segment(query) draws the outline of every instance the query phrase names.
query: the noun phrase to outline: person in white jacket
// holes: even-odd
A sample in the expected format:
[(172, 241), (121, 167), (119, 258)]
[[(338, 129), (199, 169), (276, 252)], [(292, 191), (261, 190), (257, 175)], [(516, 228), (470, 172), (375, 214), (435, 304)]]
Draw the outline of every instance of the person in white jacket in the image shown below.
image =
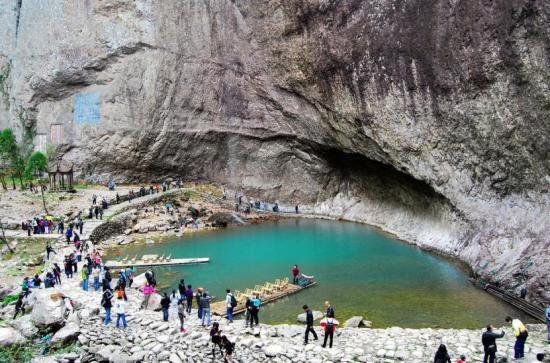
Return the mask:
[(127, 325), (125, 313), (126, 301), (121, 297), (123, 296), (119, 296), (115, 304), (115, 311), (117, 314), (117, 318), (116, 327), (119, 328), (120, 319), (121, 321), (122, 319), (123, 327), (123, 328), (127, 328)]

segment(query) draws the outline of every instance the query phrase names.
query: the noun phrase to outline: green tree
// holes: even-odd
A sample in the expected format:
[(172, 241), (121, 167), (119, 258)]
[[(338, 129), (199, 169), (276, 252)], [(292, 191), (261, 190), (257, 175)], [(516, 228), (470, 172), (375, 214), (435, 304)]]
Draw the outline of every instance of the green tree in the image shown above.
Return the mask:
[(11, 129), (4, 129), (0, 134), (0, 157), (5, 161), (7, 161), (8, 172), (12, 174), (12, 183), (15, 190), (15, 177), (18, 176), (21, 183), (21, 187), (23, 187), (22, 177), (24, 170), (24, 163), (22, 158), (20, 154), (16, 139)]
[(40, 176), (40, 173), (46, 171), (48, 162), (47, 158), (41, 151), (36, 151), (31, 154), (27, 161), (27, 164), (25, 170), (25, 176), (27, 179), (31, 179), (35, 176)]

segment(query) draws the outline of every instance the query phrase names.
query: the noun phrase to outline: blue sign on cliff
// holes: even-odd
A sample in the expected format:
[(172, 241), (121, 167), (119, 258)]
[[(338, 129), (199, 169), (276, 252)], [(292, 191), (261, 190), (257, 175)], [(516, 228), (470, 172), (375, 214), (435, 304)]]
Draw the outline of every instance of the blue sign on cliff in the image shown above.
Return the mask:
[(75, 95), (74, 102), (74, 119), (75, 123), (83, 125), (86, 124), (98, 124), (101, 120), (99, 103), (100, 97), (99, 93), (96, 92), (92, 93), (81, 94)]

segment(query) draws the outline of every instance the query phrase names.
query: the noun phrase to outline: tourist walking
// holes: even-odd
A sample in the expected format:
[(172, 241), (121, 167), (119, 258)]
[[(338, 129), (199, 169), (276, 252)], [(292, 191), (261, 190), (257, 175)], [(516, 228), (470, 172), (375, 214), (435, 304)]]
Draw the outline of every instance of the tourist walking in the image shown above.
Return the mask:
[(325, 348), (327, 343), (327, 341), (330, 337), (329, 344), (329, 348), (332, 348), (333, 342), (334, 332), (338, 323), (333, 317), (327, 317), (321, 321), (321, 325), (322, 327), (323, 325), (325, 334), (324, 335), (324, 339), (322, 347)]
[(451, 363), (451, 361), (445, 345), (441, 344), (438, 349), (435, 355), (434, 359), (434, 363)]
[(325, 301), (326, 315), (326, 317), (329, 317), (333, 318), (335, 317), (335, 313), (334, 309), (329, 301)]
[(84, 265), (82, 269), (81, 268), (82, 283), (82, 287), (84, 291), (88, 291), (88, 282), (89, 277), (88, 272), (87, 265)]
[(237, 301), (233, 294), (231, 293), (230, 289), (227, 289), (226, 292), (227, 293), (225, 303), (226, 301), (226, 317), (229, 322), (232, 323), (234, 319), (233, 317), (233, 313), (234, 307), (238, 306), (237, 305)]
[(495, 358), (497, 350), (496, 339), (504, 337), (505, 332), (503, 331), (499, 334), (493, 332), (493, 325), (488, 325), (485, 332), (482, 335), (482, 342), (484, 349), (484, 354), (483, 363), (495, 363)]
[(46, 260), (49, 260), (50, 254), (52, 253), (56, 255), (57, 254), (55, 250), (48, 244), (47, 243), (46, 250)]
[(304, 345), (308, 344), (309, 333), (311, 332), (313, 334), (314, 340), (318, 340), (318, 337), (313, 327), (314, 321), (313, 313), (312, 312), (306, 304), (302, 307), (306, 314), (306, 325), (305, 336)]
[(211, 318), (210, 313), (210, 306), (211, 296), (205, 291), (202, 296), (200, 300), (200, 307), (202, 308), (202, 312), (201, 325), (207, 327), (209, 327)]
[(147, 309), (148, 307), (150, 297), (153, 293), (155, 290), (153, 286), (148, 283), (147, 283), (139, 290), (144, 294), (144, 298), (142, 302), (141, 307), (143, 309)]
[(262, 302), (258, 294), (257, 293), (251, 301), (252, 306), (251, 313), (252, 314), (251, 319), (251, 328), (253, 322), (257, 327), (259, 324), (259, 313), (261, 306)]
[(119, 328), (119, 324), (122, 319), (123, 327), (127, 329), (127, 325), (125, 313), (126, 301), (119, 296), (115, 304), (115, 310), (117, 314), (117, 317), (116, 328)]
[(54, 263), (53, 270), (54, 275), (56, 283), (59, 285), (61, 285), (61, 277), (60, 279), (61, 273), (61, 269), (58, 263)]
[(294, 265), (291, 270), (293, 278), (293, 284), (295, 284), (297, 283), (297, 279), (300, 272), (298, 266), (296, 265)]
[(19, 295), (15, 305), (15, 309), (13, 319), (15, 320), (18, 314), (21, 313), (21, 315), (24, 315), (24, 311), (23, 304), (24, 304), (23, 299), (25, 295), (24, 293), (20, 294)]
[(514, 347), (514, 359), (524, 358), (524, 348), (526, 340), (528, 336), (527, 330), (523, 323), (518, 319), (513, 319), (509, 316), (504, 319), (507, 323), (511, 324), (516, 341)]
[(192, 305), (193, 299), (194, 293), (193, 295), (192, 285), (188, 285), (187, 288), (186, 292), (185, 290), (186, 306), (186, 312), (189, 314), (191, 314), (192, 310)]
[(180, 331), (181, 333), (185, 333), (186, 331), (184, 327), (184, 320), (186, 315), (185, 314), (186, 309), (184, 305), (183, 299), (180, 299), (177, 306), (177, 311), (178, 317), (180, 321)]
[(108, 325), (110, 323), (111, 319), (111, 314), (112, 302), (111, 300), (113, 296), (112, 290), (108, 289), (103, 292), (101, 303), (101, 305), (105, 310), (105, 314), (104, 325)]
[(546, 317), (547, 331), (547, 341), (549, 345), (550, 343), (550, 306), (549, 304), (546, 308), (545, 313)]
[(164, 293), (162, 298), (160, 302), (161, 308), (162, 308), (163, 318), (164, 321), (168, 321), (169, 316), (170, 300), (170, 299), (167, 294), (168, 293)]

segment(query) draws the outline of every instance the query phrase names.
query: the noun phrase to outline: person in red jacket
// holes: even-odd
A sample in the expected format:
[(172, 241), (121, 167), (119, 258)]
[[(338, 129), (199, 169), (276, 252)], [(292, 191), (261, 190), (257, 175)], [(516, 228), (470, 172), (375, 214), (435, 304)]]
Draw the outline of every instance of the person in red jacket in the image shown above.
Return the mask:
[(327, 339), (330, 338), (329, 344), (329, 348), (332, 348), (333, 342), (334, 331), (335, 331), (338, 324), (339, 324), (337, 320), (332, 317), (326, 317), (328, 318), (322, 320), (321, 322), (321, 326), (324, 327), (325, 334), (324, 335), (324, 341), (322, 347), (325, 348), (327, 343)]
[(296, 284), (297, 282), (297, 278), (300, 272), (297, 265), (294, 265), (291, 271), (292, 271), (293, 279), (293, 284)]

